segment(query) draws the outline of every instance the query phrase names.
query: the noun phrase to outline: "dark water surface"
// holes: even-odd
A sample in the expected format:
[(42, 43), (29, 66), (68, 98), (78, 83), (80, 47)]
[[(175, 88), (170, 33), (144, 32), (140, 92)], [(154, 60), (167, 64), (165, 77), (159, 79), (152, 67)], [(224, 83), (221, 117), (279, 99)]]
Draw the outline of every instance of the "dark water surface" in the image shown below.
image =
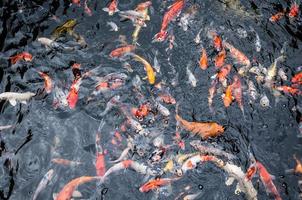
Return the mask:
[[(53, 199), (53, 194), (58, 192), (72, 179), (82, 176), (95, 176), (95, 136), (102, 118), (105, 123), (101, 135), (102, 147), (108, 151), (106, 155), (107, 168), (113, 165), (107, 162), (117, 158), (127, 146), (127, 135), (135, 136), (135, 130), (128, 129), (125, 133), (121, 133), (123, 140), (118, 146), (111, 143), (115, 131), (119, 129), (125, 118), (119, 108), (115, 107), (103, 117), (99, 115), (105, 108), (108, 101), (115, 95), (121, 95), (121, 101), (132, 107), (137, 106), (145, 100), (150, 100), (157, 97), (156, 89), (143, 79), (146, 74), (142, 65), (132, 60), (127, 60), (135, 72), (128, 72), (123, 66), (124, 61), (113, 60), (108, 57), (109, 53), (120, 44), (118, 40), (119, 35), (125, 35), (130, 44), (134, 27), (130, 21), (121, 22), (118, 14), (110, 16), (102, 10), (109, 2), (101, 0), (89, 0), (88, 5), (92, 12), (92, 16), (88, 16), (84, 11), (83, 6), (72, 5), (68, 0), (27, 0), (0, 0), (0, 93), (9, 91), (20, 92), (30, 91), (38, 94), (27, 105), (18, 103), (14, 107), (5, 101), (0, 101), (0, 125), (14, 125), (11, 129), (0, 131), (0, 199), (30, 199), (47, 170), (54, 169), (54, 177), (44, 190), (39, 194), (38, 199)], [(240, 1), (244, 10), (227, 7), (219, 0), (209, 1), (204, 0), (187, 1), (183, 11), (195, 3), (201, 6), (186, 32), (174, 21), (168, 26), (174, 34), (176, 44), (172, 50), (165, 51), (169, 42), (152, 43), (152, 38), (160, 30), (163, 14), (174, 1), (153, 0), (149, 14), (151, 19), (141, 31), (136, 52), (152, 64), (156, 52), (162, 70), (156, 74), (156, 83), (163, 81), (177, 102), (180, 116), (189, 121), (214, 121), (227, 127), (223, 135), (219, 137), (208, 139), (206, 142), (221, 145), (226, 152), (232, 153), (238, 158), (233, 162), (245, 172), (250, 165), (249, 152), (253, 152), (255, 158), (263, 164), (271, 174), (275, 176), (274, 182), (283, 199), (299, 200), (300, 189), (298, 183), (302, 176), (286, 171), (295, 167), (294, 153), (301, 161), (302, 155), (302, 141), (299, 126), (302, 105), (300, 96), (285, 95), (277, 104), (270, 90), (255, 82), (258, 93), (267, 95), (270, 100), (270, 107), (264, 108), (260, 106), (259, 99), (250, 105), (247, 90), (246, 77), (242, 77), (245, 118), (235, 102), (226, 110), (221, 99), (221, 93), (215, 94), (213, 106), (216, 113), (211, 112), (208, 105), (208, 92), (211, 82), (211, 77), (216, 71), (212, 61), (208, 69), (203, 72), (199, 67), (200, 47), (194, 43), (194, 38), (201, 28), (201, 40), (210, 58), (214, 58), (215, 53), (206, 32), (211, 29), (216, 30), (224, 39), (242, 51), (251, 60), (255, 59), (264, 66), (268, 68), (280, 52), (286, 41), (286, 61), (277, 65), (284, 69), (289, 79), (301, 69), (302, 28), (301, 15), (293, 21), (286, 17), (275, 23), (268, 21), (269, 17), (284, 8), (289, 8), (292, 1)], [(244, 193), (234, 194), (236, 184), (225, 186), (226, 174), (212, 164), (205, 163), (186, 173), (182, 179), (158, 191), (141, 193), (138, 188), (151, 178), (127, 169), (111, 174), (102, 186), (92, 182), (81, 185), (78, 189), (83, 195), (82, 199), (175, 199), (180, 193), (191, 194), (201, 192), (197, 199), (245, 199)], [(95, 79), (91, 78), (84, 79), (79, 92), (79, 100), (75, 109), (66, 107), (55, 109), (53, 105), (53, 93), (47, 94), (43, 91), (43, 79), (38, 75), (37, 70), (47, 72), (52, 78), (55, 85), (68, 91), (74, 78), (71, 69), (71, 62), (81, 63), (81, 71), (85, 72), (100, 66), (97, 71), (99, 78), (113, 72), (122, 72), (128, 75), (124, 86), (119, 90), (98, 95), (92, 101), (88, 100), (96, 84)], [(47, 49), (37, 41), (38, 36), (50, 38), (53, 30), (68, 19), (76, 19), (78, 23), (74, 31), (85, 38), (88, 46), (72, 51), (60, 51)], [(175, 105), (165, 105), (171, 112), (167, 125), (162, 116), (155, 116), (154, 124), (144, 120), (149, 131), (163, 135), (165, 144), (172, 144), (176, 126), (175, 115)], [(137, 146), (143, 148), (145, 153), (142, 158), (134, 152), (129, 153), (128, 158), (148, 165), (148, 159), (155, 148), (149, 140), (135, 138)], [(178, 152), (189, 153), (195, 151), (189, 146), (189, 141), (200, 138), (182, 130), (181, 135), (186, 143), (186, 150), (176, 149), (167, 152), (163, 159), (167, 160)], [(30, 52), (34, 57), (32, 62), (21, 61), (14, 65), (10, 64), (9, 57), (24, 51)], [(258, 193), (258, 199), (271, 199), (259, 178), (253, 178), (253, 184)], [(50, 162), (54, 158), (61, 158), (82, 162), (77, 166), (64, 166)], [(123, 10), (134, 9), (140, 0), (119, 1), (118, 9)], [(132, 80), (138, 75), (142, 80), (142, 87), (143, 100), (133, 88)], [(186, 68), (191, 61), (190, 68), (198, 82), (195, 88), (189, 83)], [(255, 49), (255, 35), (251, 28), (256, 30), (261, 40), (262, 50), (257, 53)], [(109, 31), (108, 21), (114, 21), (120, 29), (117, 33)], [(72, 37), (67, 37), (59, 41), (64, 44), (77, 45)], [(165, 166), (165, 161), (151, 167), (159, 170)], [(230, 82), (237, 71), (233, 69), (229, 77)], [(287, 84), (278, 79), (278, 85)], [(184, 190), (186, 186), (191, 186), (189, 192)], [(109, 190), (102, 196), (105, 187)], [(174, 177), (171, 173), (163, 177)], [(246, 30), (247, 36), (241, 35)]]

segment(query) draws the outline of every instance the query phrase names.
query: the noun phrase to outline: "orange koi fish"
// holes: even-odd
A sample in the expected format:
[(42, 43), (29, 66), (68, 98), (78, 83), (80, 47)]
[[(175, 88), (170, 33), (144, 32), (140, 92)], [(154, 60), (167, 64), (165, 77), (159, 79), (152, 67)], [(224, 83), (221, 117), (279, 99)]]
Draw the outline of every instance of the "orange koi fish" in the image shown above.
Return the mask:
[(291, 82), (294, 84), (302, 84), (302, 72), (300, 72), (296, 74), (292, 77)]
[(162, 24), (161, 27), (160, 32), (155, 35), (153, 41), (157, 42), (161, 42), (165, 40), (167, 36), (167, 31), (168, 25), (181, 11), (184, 5), (185, 1), (186, 0), (176, 0), (169, 8), (169, 9), (165, 14), (163, 18)]
[(296, 162), (296, 166), (294, 170), (295, 173), (299, 173), (302, 174), (302, 164), (300, 160), (299, 161), (295, 155), (294, 154), (294, 158)]
[(132, 108), (131, 111), (134, 116), (138, 118), (143, 118), (147, 116), (148, 115), (150, 110), (151, 110), (150, 105), (147, 103), (140, 105), (139, 108)]
[(199, 61), (199, 65), (202, 70), (206, 70), (208, 66), (208, 60), (206, 50), (205, 48), (202, 48), (202, 53)]
[(103, 11), (108, 12), (108, 13), (110, 16), (119, 11), (118, 7), (117, 9), (118, 4), (118, 0), (111, 0), (111, 2), (109, 6), (107, 7), (109, 8), (103, 8)]
[(269, 21), (273, 22), (277, 22), (278, 21), (282, 18), (284, 17), (285, 13), (285, 11), (280, 11), (282, 12), (279, 12), (273, 15), (269, 18)]
[(272, 177), (266, 169), (261, 163), (257, 161), (256, 164), (258, 172), (260, 176), (260, 178), (265, 187), (268, 192), (272, 193), (275, 199), (276, 200), (282, 200), (282, 199), (277, 189), (272, 180)]
[(56, 200), (67, 200), (71, 199), (73, 193), (76, 188), (80, 185), (91, 181), (99, 179), (97, 178), (99, 177), (83, 176), (81, 177), (79, 177), (72, 180), (63, 187), (56, 198)]
[(301, 93), (301, 91), (297, 88), (296, 88), (289, 86), (279, 86), (275, 88), (278, 89), (276, 90), (283, 91), (285, 93), (291, 94), (294, 95), (300, 95)]
[(47, 93), (50, 93), (52, 89), (52, 78), (51, 80), (50, 76), (43, 72), (38, 71), (39, 75), (44, 79), (44, 88)]
[(55, 158), (50, 161), (52, 162), (60, 165), (69, 166), (74, 166), (82, 164), (81, 162), (76, 161), (72, 161), (65, 159), (59, 158)]
[(231, 104), (233, 100), (232, 91), (232, 87), (230, 84), (226, 89), (225, 94), (223, 96), (223, 102), (225, 107), (229, 107)]
[(82, 82), (82, 78), (81, 78), (74, 80), (74, 82), (72, 84), (67, 97), (67, 101), (70, 109), (74, 109), (77, 103), (78, 99), (78, 94), (80, 86)]
[(106, 171), (105, 156), (105, 152), (104, 152), (100, 143), (100, 138), (98, 134), (96, 134), (96, 152), (97, 150), (96, 155), (96, 164), (95, 162), (96, 172), (97, 176), (104, 176), (104, 175)]
[(80, 0), (72, 0), (72, 3), (78, 5), (79, 7), (80, 4)]
[(109, 55), (111, 58), (116, 58), (124, 56), (126, 54), (131, 52), (135, 50), (135, 46), (133, 45), (127, 45), (120, 47), (112, 51)]
[(27, 52), (23, 52), (21, 53), (20, 53), (14, 56), (10, 57), (11, 63), (11, 64), (15, 64), (20, 60), (22, 59), (28, 62), (31, 62), (33, 57), (32, 54), (31, 54)]
[(244, 109), (242, 99), (242, 89), (240, 80), (238, 76), (236, 74), (233, 78), (233, 82), (231, 86), (232, 88), (232, 92), (235, 99), (238, 104), (240, 109), (241, 109), (241, 110), (244, 115)]
[(227, 64), (228, 65), (223, 66), (217, 74), (217, 79), (218, 77), (219, 83), (220, 81), (225, 88), (227, 84), (227, 80), (226, 78), (230, 72), (231, 70), (231, 65)]
[(214, 33), (215, 35), (213, 37), (213, 43), (214, 47), (218, 52), (222, 50), (222, 39), (218, 34)]
[(148, 1), (138, 4), (136, 8), (135, 7), (135, 11), (140, 12), (144, 11), (146, 9), (152, 5), (152, 2), (151, 1)]
[(154, 179), (149, 181), (144, 184), (139, 188), (140, 192), (150, 192), (148, 191), (156, 189), (162, 186), (164, 186), (170, 184), (174, 181), (178, 180), (180, 178), (156, 178), (158, 179)]
[(222, 51), (219, 52), (215, 58), (215, 64), (216, 68), (219, 68), (223, 66), (224, 64), (224, 63), (226, 56), (226, 52), (223, 48)]
[(290, 18), (294, 18), (298, 16), (299, 12), (299, 5), (295, 2), (294, 1), (291, 5), (290, 10), (288, 14), (288, 15)]

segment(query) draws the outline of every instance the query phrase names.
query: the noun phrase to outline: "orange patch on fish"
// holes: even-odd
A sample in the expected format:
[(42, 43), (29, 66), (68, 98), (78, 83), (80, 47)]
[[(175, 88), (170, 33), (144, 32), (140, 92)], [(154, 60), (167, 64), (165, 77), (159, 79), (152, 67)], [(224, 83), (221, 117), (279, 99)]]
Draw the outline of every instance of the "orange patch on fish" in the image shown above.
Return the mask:
[(201, 56), (200, 58), (199, 65), (202, 70), (206, 70), (208, 66), (208, 61), (207, 54), (205, 48), (204, 49), (203, 47)]

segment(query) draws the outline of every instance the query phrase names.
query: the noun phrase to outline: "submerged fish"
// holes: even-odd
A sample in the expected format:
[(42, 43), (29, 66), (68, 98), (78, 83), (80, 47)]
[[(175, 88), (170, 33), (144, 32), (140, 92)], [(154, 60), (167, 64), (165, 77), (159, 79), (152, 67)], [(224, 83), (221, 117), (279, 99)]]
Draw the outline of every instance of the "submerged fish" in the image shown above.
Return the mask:
[(189, 63), (186, 68), (186, 73), (188, 77), (189, 83), (194, 87), (198, 86), (197, 85), (197, 80), (194, 75), (189, 68), (189, 65), (190, 67), (191, 63)]
[(35, 94), (31, 92), (20, 93), (12, 92), (5, 92), (0, 94), (0, 100), (8, 100), (11, 105), (14, 106), (17, 104), (17, 100), (18, 101), (24, 104), (27, 104), (27, 101), (31, 99), (31, 98), (36, 95)]
[(52, 33), (52, 39), (56, 39), (67, 33), (70, 34), (72, 33), (75, 26), (77, 25), (77, 21), (74, 19), (70, 19), (68, 20), (61, 25), (56, 28)]
[(111, 1), (108, 7), (104, 8), (103, 7), (103, 11), (108, 12), (109, 17), (110, 16), (117, 12), (119, 12), (119, 9), (117, 8), (118, 4), (118, 0), (111, 0)]
[(144, 66), (145, 71), (146, 71), (149, 83), (153, 85), (155, 82), (155, 73), (150, 63), (148, 62), (143, 58), (135, 54), (133, 54), (134, 60), (135, 60), (142, 63)]
[(23, 60), (29, 62), (31, 62), (33, 57), (32, 54), (31, 54), (27, 52), (24, 52), (20, 53), (14, 56), (10, 57), (11, 64), (16, 64), (19, 60)]
[(36, 200), (39, 194), (42, 190), (44, 190), (51, 180), (53, 178), (54, 174), (54, 170), (52, 169), (50, 169), (43, 177), (39, 184), (38, 184), (37, 188), (34, 193), (32, 200)]
[(111, 27), (112, 28), (108, 31), (113, 31), (117, 32), (119, 29), (117, 25), (115, 25), (117, 24), (111, 21), (106, 23), (108, 24), (107, 25)]

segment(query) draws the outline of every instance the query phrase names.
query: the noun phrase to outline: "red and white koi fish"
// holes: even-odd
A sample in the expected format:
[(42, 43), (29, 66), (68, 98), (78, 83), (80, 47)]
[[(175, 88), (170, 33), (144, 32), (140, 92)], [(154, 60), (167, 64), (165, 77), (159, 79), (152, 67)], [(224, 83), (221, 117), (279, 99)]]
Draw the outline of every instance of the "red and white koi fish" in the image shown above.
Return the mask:
[(110, 4), (109, 4), (108, 8), (103, 8), (103, 11), (108, 12), (108, 13), (110, 16), (117, 12), (119, 12), (119, 9), (117, 8), (118, 4), (118, 0), (111, 0)]
[(167, 36), (167, 33), (168, 25), (176, 16), (180, 14), (181, 11), (184, 6), (185, 0), (176, 0), (169, 8), (169, 9), (165, 14), (163, 18), (162, 24), (161, 27), (160, 32), (155, 35), (153, 41), (156, 42), (161, 42), (165, 40)]
[(196, 155), (186, 160), (183, 164), (181, 168), (183, 174), (189, 170), (196, 168), (198, 163), (207, 161), (211, 161), (213, 158), (213, 156), (203, 155), (204, 154), (199, 154), (197, 155)]
[(160, 178), (156, 179), (153, 179), (144, 184), (139, 188), (140, 192), (149, 192), (150, 190), (154, 190), (162, 186), (164, 186), (170, 184), (174, 181), (179, 180), (179, 178)]
[(89, 0), (85, 0), (84, 3), (84, 9), (85, 13), (89, 16), (92, 16), (92, 12), (90, 8), (88, 7), (87, 2)]
[(266, 169), (261, 163), (257, 161), (256, 163), (258, 174), (259, 172), (260, 178), (267, 191), (268, 192), (272, 194), (274, 196), (275, 200), (282, 200), (282, 199), (277, 189), (272, 180), (273, 179), (272, 177)]
[(33, 57), (32, 54), (31, 54), (27, 52), (23, 52), (21, 53), (20, 53), (14, 56), (10, 57), (11, 63), (12, 64), (16, 64), (19, 60), (23, 60), (27, 62), (31, 62)]

